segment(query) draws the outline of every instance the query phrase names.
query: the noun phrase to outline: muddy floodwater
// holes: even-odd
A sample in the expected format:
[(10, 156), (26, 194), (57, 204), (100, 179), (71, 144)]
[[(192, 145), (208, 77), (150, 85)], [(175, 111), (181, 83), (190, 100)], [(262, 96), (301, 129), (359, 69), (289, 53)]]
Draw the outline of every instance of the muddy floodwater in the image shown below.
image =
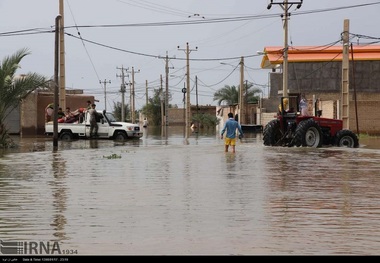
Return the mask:
[(74, 253), (78, 255), (376, 255), (380, 253), (380, 140), (375, 138), (362, 139), (358, 149), (331, 147), (323, 148), (263, 147), (261, 134), (247, 134), (237, 145), (237, 154), (223, 152), (223, 143), (215, 132), (192, 133), (188, 141), (184, 139), (182, 129), (170, 128), (164, 137), (158, 130), (148, 126), (140, 140), (118, 143), (106, 140), (82, 140), (70, 142), (59, 142), (58, 151), (53, 151), (52, 138), (15, 138), (18, 148), (0, 152), (0, 240), (22, 242), (56, 242), (63, 253)]

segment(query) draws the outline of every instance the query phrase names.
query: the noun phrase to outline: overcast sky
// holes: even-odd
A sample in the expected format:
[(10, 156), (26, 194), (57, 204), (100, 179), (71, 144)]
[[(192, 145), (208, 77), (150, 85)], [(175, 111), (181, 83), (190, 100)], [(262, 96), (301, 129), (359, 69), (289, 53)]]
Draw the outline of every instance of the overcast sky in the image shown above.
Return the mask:
[[(100, 109), (104, 108), (104, 85), (98, 81), (112, 81), (107, 86), (107, 110), (113, 108), (113, 102), (121, 102), (120, 84), (121, 67), (135, 70), (136, 110), (145, 105), (145, 84), (148, 80), (148, 96), (152, 96), (153, 90), (159, 88), (161, 75), (165, 78), (165, 62), (163, 58), (167, 53), (170, 58), (170, 69), (169, 90), (173, 97), (170, 103), (183, 107), (183, 95), (180, 90), (184, 87), (186, 68), (186, 45), (188, 41), (190, 49), (191, 104), (196, 104), (195, 89), (195, 77), (198, 78), (198, 103), (216, 105), (213, 96), (215, 91), (227, 85), (239, 85), (240, 73), (237, 67), (241, 56), (245, 57), (245, 79), (264, 89), (267, 94), (268, 70), (259, 69), (262, 57), (256, 54), (267, 46), (284, 46), (284, 32), (280, 15), (283, 11), (280, 5), (273, 5), (271, 9), (267, 10), (268, 0), (148, 0), (64, 0), (64, 21), (66, 29), (65, 44), (66, 58), (66, 88), (71, 89), (83, 89), (86, 94), (95, 95)], [(22, 48), (28, 48), (32, 53), (22, 60), (19, 74), (34, 72), (50, 77), (54, 76), (54, 32), (46, 33), (48, 29), (54, 29), (55, 19), (59, 12), (59, 0), (0, 0), (0, 60)], [(344, 19), (350, 19), (350, 33), (380, 38), (380, 1), (370, 0), (304, 0), (301, 8), (296, 10), (295, 5), (290, 9), (291, 17), (289, 24), (289, 44), (295, 46), (311, 45), (316, 46), (327, 45), (340, 40)], [(8, 32), (37, 29), (28, 34), (13, 35)], [(355, 43), (369, 43), (365, 38), (354, 38)], [(364, 5), (356, 8), (343, 8), (357, 5)], [(125, 101), (129, 104), (129, 93)], [(127, 81), (132, 81), (130, 73)]]

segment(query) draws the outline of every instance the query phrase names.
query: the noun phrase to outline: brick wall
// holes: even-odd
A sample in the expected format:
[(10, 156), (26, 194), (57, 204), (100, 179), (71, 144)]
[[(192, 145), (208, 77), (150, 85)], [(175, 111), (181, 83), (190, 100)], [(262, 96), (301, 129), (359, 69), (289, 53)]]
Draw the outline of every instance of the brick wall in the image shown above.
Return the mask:
[[(169, 126), (184, 126), (185, 124), (185, 112), (184, 108), (169, 108), (168, 111), (168, 118)], [(201, 114), (208, 114), (214, 116), (215, 116), (216, 112), (216, 107), (214, 106), (198, 106), (199, 110), (197, 110), (196, 106), (191, 106), (191, 111), (190, 122), (192, 116), (198, 113)]]
[[(54, 97), (52, 93), (48, 92), (33, 92), (26, 98), (22, 101), (20, 108), (21, 119), (20, 123), (22, 136), (42, 135), (44, 134), (45, 120), (45, 110), (46, 106), (54, 101)], [(86, 100), (94, 101), (94, 96), (90, 95), (78, 94), (70, 94), (66, 93), (66, 106), (71, 108), (72, 112), (73, 111), (79, 108), (87, 108)]]

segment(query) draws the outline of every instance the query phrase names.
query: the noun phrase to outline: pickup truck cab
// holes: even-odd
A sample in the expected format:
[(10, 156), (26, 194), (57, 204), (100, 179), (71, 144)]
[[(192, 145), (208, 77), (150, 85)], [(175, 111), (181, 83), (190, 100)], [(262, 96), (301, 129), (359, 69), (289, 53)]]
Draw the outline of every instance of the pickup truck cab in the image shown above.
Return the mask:
[[(97, 118), (98, 126), (98, 138), (103, 139), (110, 139), (122, 141), (128, 139), (141, 138), (144, 132), (140, 131), (140, 126), (136, 124), (124, 122), (117, 122), (113, 114), (109, 112), (103, 111), (97, 111), (99, 118)], [(88, 111), (83, 111), (77, 121), (73, 123), (58, 123), (58, 135), (59, 139), (64, 140), (83, 139), (90, 138), (90, 116)], [(45, 123), (45, 135), (53, 135), (54, 129), (53, 121)]]

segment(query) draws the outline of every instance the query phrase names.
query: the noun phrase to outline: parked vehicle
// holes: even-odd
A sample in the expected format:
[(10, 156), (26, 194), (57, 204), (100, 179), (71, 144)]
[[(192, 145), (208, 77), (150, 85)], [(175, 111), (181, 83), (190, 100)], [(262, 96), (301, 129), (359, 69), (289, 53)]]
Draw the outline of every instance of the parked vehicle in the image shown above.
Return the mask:
[[(117, 140), (121, 141), (129, 139), (138, 139), (142, 137), (143, 133), (140, 129), (139, 125), (131, 123), (123, 122), (117, 122), (113, 114), (109, 112), (103, 111), (97, 111), (99, 116), (98, 121), (98, 139), (110, 139)], [(64, 140), (83, 139), (90, 138), (90, 116), (88, 111), (83, 111), (82, 116), (78, 118), (77, 122), (72, 123), (58, 122), (58, 135), (60, 140)], [(54, 129), (53, 121), (45, 123), (45, 135), (53, 135)]]
[(355, 133), (349, 130), (343, 128), (343, 121), (338, 119), (332, 119), (320, 117), (320, 112), (315, 116), (302, 116), (299, 111), (299, 96), (290, 96), (288, 97), (282, 97), (277, 118), (268, 122), (263, 131), (263, 135), (264, 145), (269, 146), (292, 146), (321, 147), (322, 145), (326, 145), (355, 148), (359, 147), (359, 140)]

